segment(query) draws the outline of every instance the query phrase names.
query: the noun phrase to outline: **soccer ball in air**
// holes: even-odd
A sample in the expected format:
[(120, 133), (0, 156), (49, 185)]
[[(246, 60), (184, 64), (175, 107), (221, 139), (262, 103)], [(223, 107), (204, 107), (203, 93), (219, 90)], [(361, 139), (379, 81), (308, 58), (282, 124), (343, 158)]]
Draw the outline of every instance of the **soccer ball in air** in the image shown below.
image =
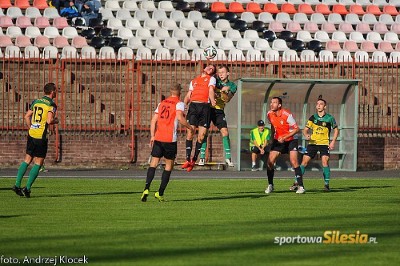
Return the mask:
[(203, 52), (204, 56), (208, 59), (212, 59), (217, 55), (217, 51), (216, 47), (212, 46), (208, 46), (210, 47), (205, 48)]

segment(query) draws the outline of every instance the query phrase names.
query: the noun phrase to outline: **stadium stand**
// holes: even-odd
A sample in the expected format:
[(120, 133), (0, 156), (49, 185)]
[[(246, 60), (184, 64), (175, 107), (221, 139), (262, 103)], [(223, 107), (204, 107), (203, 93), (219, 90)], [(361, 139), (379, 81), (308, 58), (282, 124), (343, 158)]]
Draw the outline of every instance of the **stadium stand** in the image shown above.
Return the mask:
[[(76, 48), (78, 53), (88, 44), (94, 46), (98, 54), (101, 47), (110, 46), (109, 41), (114, 40), (113, 46), (117, 57), (119, 48), (125, 47), (136, 53), (138, 48), (150, 46), (153, 59), (157, 48), (165, 48), (170, 50), (170, 58), (180, 58), (179, 53), (174, 56), (174, 50), (184, 48), (190, 55), (197, 49), (213, 44), (225, 51), (228, 59), (232, 60), (228, 53), (229, 49), (242, 49), (247, 62), (252, 58), (261, 57), (259, 54), (247, 57), (246, 51), (266, 51), (270, 49), (278, 49), (281, 53), (290, 48), (297, 52), (300, 59), (300, 53), (307, 48), (317, 53), (325, 49), (335, 54), (342, 50), (348, 51), (353, 55), (356, 51), (365, 49), (372, 61), (372, 54), (376, 49), (386, 52), (387, 56), (397, 48), (399, 41), (400, 19), (397, 1), (345, 0), (318, 0), (228, 1), (122, 1), (116, 0), (102, 1), (101, 18), (88, 21), (86, 26), (82, 19), (75, 23), (59, 15), (57, 9), (48, 6), (47, 1), (40, 0), (30, 1), (25, 0), (1, 1), (0, 23), (4, 34), (11, 38), (12, 45), (23, 47), (36, 46), (41, 50), (50, 44), (60, 48), (68, 46), (59, 36), (66, 37), (69, 46)], [(30, 38), (31, 44), (20, 41), (28, 39), (20, 37), (16, 45), (16, 38), (21, 35)], [(232, 44), (225, 45), (228, 39)], [(3, 43), (1, 47), (8, 47)]]

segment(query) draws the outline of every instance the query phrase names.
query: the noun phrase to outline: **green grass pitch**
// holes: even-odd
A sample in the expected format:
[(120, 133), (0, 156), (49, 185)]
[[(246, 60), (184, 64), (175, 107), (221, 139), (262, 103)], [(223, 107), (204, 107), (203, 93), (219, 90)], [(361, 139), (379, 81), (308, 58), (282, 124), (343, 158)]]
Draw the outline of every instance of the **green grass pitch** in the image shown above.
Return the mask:
[[(10, 189), (15, 179), (0, 178), (0, 247), (1, 265), (16, 259), (22, 264), (25, 258), (57, 258), (57, 265), (61, 265), (60, 256), (71, 258), (86, 258), (90, 265), (331, 265), (399, 265), (400, 259), (400, 179), (353, 179), (337, 178), (331, 181), (332, 193), (322, 192), (323, 181), (319, 179), (306, 179), (307, 194), (299, 195), (287, 190), (293, 180), (277, 179), (275, 183), (275, 193), (268, 195), (264, 194), (266, 179), (171, 179), (165, 195), (167, 202), (159, 203), (152, 197), (159, 184), (159, 172), (151, 187), (152, 191), (146, 203), (139, 201), (145, 180), (130, 179), (38, 178), (33, 186), (31, 199), (19, 198)], [(325, 241), (324, 231), (340, 231), (339, 236), (346, 238), (351, 234), (368, 235), (368, 241), (372, 236), (377, 243), (356, 244), (344, 243), (323, 244), (298, 243), (309, 237), (318, 237)], [(275, 239), (282, 237), (296, 243), (278, 245)]]

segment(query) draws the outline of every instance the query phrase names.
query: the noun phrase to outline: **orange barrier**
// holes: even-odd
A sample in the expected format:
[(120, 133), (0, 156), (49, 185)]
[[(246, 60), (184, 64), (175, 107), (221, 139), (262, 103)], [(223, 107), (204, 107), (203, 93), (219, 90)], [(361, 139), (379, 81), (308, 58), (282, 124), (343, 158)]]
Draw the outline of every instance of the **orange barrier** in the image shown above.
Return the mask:
[[(169, 87), (175, 83), (180, 83), (184, 88), (188, 88), (190, 80), (201, 72), (206, 61), (198, 61), (145, 60), (137, 61), (132, 60), (66, 59), (40, 59), (4, 58), (0, 61), (0, 112), (0, 130), (9, 132), (25, 130), (23, 117), (33, 99), (41, 96), (43, 85), (48, 82), (55, 82), (61, 88), (57, 98), (59, 124), (54, 131), (57, 137), (59, 131), (74, 132), (132, 134), (132, 161), (136, 136), (148, 134), (151, 117), (159, 101), (169, 95)], [(219, 61), (215, 64), (227, 64), (230, 68), (231, 80), (243, 77), (269, 78), (346, 79), (360, 79), (359, 112), (359, 133), (380, 134), (386, 136), (399, 135), (400, 131), (400, 79), (399, 63), (325, 62), (285, 62), (281, 60), (273, 62), (255, 62)]]

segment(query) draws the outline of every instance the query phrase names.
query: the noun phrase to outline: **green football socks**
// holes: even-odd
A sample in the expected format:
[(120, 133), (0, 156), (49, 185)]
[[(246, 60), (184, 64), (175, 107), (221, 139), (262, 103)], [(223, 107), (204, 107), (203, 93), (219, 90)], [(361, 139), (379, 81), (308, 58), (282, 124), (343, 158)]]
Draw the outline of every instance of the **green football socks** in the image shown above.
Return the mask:
[(19, 188), (21, 187), (21, 183), (22, 179), (24, 176), (26, 172), (29, 165), (29, 164), (24, 161), (25, 162), (22, 162), (18, 169), (18, 170), (15, 186)]
[(330, 177), (330, 168), (329, 166), (327, 167), (323, 167), (323, 174), (324, 180), (326, 185), (329, 185)]
[[(231, 159), (231, 155), (230, 142), (229, 136), (226, 136), (222, 137), (223, 146), (225, 153), (225, 158), (227, 159)], [(203, 141), (203, 143), (200, 150), (200, 157), (201, 159), (205, 159), (206, 155), (207, 143), (207, 136), (206, 136)]]
[(26, 187), (29, 191), (30, 190), (32, 185), (37, 177), (39, 173), (39, 171), (41, 167), (40, 165), (34, 164), (34, 165), (30, 171), (28, 181)]
[(230, 141), (229, 136), (225, 136), (222, 138), (223, 144), (223, 145), (225, 152), (225, 158), (227, 159), (231, 159), (231, 158)]
[(206, 155), (207, 143), (207, 137), (206, 135), (203, 141), (203, 143), (200, 150), (200, 159), (205, 159)]
[(304, 165), (300, 165), (301, 174), (304, 175), (305, 171), (305, 166)]

